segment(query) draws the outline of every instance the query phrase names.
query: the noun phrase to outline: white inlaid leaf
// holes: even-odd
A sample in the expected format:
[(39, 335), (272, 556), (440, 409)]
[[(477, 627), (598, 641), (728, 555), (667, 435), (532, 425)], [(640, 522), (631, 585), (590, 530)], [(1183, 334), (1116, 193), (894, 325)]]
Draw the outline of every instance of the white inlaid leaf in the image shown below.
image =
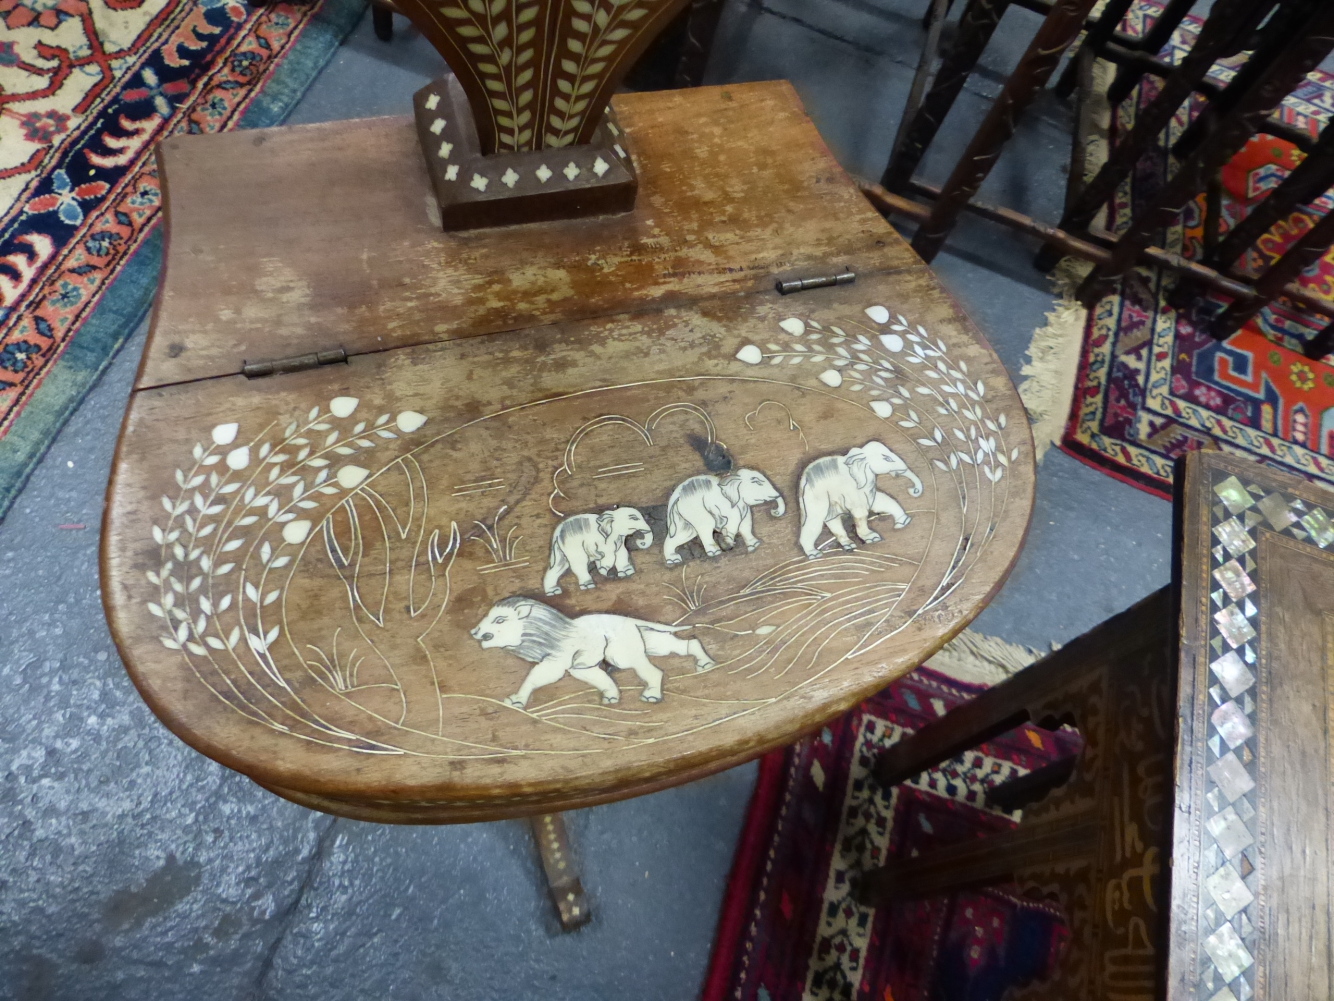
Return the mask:
[(806, 324), (800, 318), (794, 317), (790, 317), (781, 321), (779, 325), (786, 332), (793, 336), (802, 336), (806, 329)]
[(753, 344), (747, 344), (738, 351), (735, 357), (744, 363), (753, 365), (758, 364), (762, 361), (763, 356), (760, 348)]
[(296, 545), (304, 541), (308, 536), (311, 526), (311, 522), (307, 520), (294, 520), (285, 525), (282, 531), (282, 535), (286, 543)]
[(395, 419), (395, 423), (398, 429), (404, 433), (410, 433), (414, 432), (424, 425), (427, 419), (424, 415), (414, 411), (409, 411), (400, 412)]
[(842, 385), (843, 379), (841, 373), (834, 369), (829, 369), (819, 374), (819, 380), (832, 388), (836, 388)]
[(873, 400), (870, 405), (872, 410), (875, 414), (883, 419), (888, 418), (893, 415), (893, 407), (888, 401), (882, 400)]
[(213, 441), (216, 445), (223, 446), (230, 445), (235, 439), (240, 425), (234, 421), (229, 423), (219, 424), (212, 429), (211, 436)]
[(233, 470), (240, 470), (246, 468), (250, 462), (251, 455), (249, 446), (241, 446), (229, 452), (226, 457), (226, 465)]
[(340, 468), (336, 475), (338, 483), (345, 489), (353, 489), (362, 483), (370, 473), (366, 468), (350, 464)]
[(345, 418), (351, 415), (358, 405), (359, 399), (354, 397), (346, 396), (341, 396), (333, 399), (330, 403), (330, 410), (333, 415), (339, 418)]

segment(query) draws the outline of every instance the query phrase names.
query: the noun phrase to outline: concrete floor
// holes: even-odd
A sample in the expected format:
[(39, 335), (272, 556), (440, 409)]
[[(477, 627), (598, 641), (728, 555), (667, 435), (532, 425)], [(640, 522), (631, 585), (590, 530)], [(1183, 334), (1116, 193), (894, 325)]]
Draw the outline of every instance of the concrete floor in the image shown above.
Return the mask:
[[(570, 822), (597, 917), (577, 935), (561, 935), (549, 910), (526, 825), (516, 822), (441, 828), (397, 828), (332, 819), (285, 803), (183, 746), (156, 722), (126, 679), (103, 621), (97, 582), (98, 521), (117, 428), (144, 339), (141, 330), (70, 422), (0, 528), (0, 951), (0, 998), (38, 1001), (296, 999), (687, 999), (696, 996), (707, 961), (719, 903), (754, 775), (751, 765), (676, 790), (571, 815)], [(709, 82), (791, 77), (830, 146), (850, 170), (874, 177), (882, 169), (916, 59), (923, 0), (731, 0), (719, 38)], [(1168, 580), (1170, 506), (1054, 452), (1039, 470), (1037, 507), (1029, 540), (1011, 579), (975, 627), (1033, 647), (1069, 639)], [(967, 219), (935, 265), (1016, 376), (1029, 339), (1052, 302), (1043, 277), (1028, 268), (1031, 246), (988, 224)], [(400, 19), (393, 44), (377, 42), (366, 19), (310, 91), (291, 120), (304, 122), (406, 112), (410, 93), (441, 69), (435, 53)], [(1040, 101), (985, 188), (991, 197), (1050, 218), (1057, 216), (1069, 133), (1069, 109), (1053, 99)], [(941, 179), (1033, 30), (1035, 16), (1012, 8), (924, 170)]]

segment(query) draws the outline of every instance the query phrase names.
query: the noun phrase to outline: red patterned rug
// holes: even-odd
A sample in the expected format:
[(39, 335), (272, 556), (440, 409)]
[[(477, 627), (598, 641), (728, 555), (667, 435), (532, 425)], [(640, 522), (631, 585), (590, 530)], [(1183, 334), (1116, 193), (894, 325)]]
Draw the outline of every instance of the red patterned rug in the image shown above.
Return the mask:
[(154, 145), (168, 134), (271, 125), (280, 122), (365, 10), (364, 0), (336, 0), (253, 9), (236, 0), (0, 0), (0, 516), (46, 447), (115, 351), (144, 316), (156, 284), (160, 250), (155, 236), (161, 195), (152, 158)]
[(1012, 816), (984, 806), (984, 789), (1076, 751), (1079, 738), (1025, 726), (886, 793), (868, 774), (878, 752), (982, 690), (921, 668), (814, 736), (765, 757), (729, 881), (702, 1001), (853, 1001), (999, 1001), (1008, 986), (1047, 976), (1069, 936), (1064, 921), (1051, 903), (1022, 898), (1014, 887), (1000, 887), (881, 908), (862, 907), (851, 895), (850, 878), (891, 858), (903, 857), (1013, 826)]
[[(1305, 358), (1300, 348), (1324, 326), (1323, 320), (1282, 299), (1222, 345), (1197, 328), (1191, 315), (1171, 308), (1166, 299), (1176, 279), (1142, 268), (1090, 311), (1072, 408), (1062, 447), (1071, 454), (1156, 494), (1170, 496), (1174, 460), (1189, 450), (1218, 447), (1246, 454), (1334, 486), (1334, 366)], [(1242, 219), (1303, 157), (1292, 145), (1260, 135), (1223, 170), (1222, 220), (1226, 229)], [(1109, 206), (1109, 228), (1123, 232), (1136, 209), (1156, 193), (1176, 166), (1167, 151), (1201, 105), (1185, 108), (1165, 132), (1161, 148), (1144, 158)], [(1317, 70), (1282, 104), (1281, 117), (1315, 136), (1334, 115), (1334, 76)], [(1273, 228), (1239, 265), (1248, 274), (1259, 274), (1334, 205), (1328, 194)], [(1163, 247), (1194, 259), (1202, 257), (1205, 211), (1201, 197), (1164, 236)], [(1334, 255), (1333, 251), (1301, 277), (1301, 285), (1315, 295), (1334, 299)], [(1129, 130), (1137, 113), (1158, 91), (1152, 77), (1115, 112), (1114, 130)], [(1192, 45), (1201, 21), (1190, 17), (1164, 51), (1164, 57), (1176, 60)], [(1140, 35), (1162, 7), (1161, 2), (1140, 2), (1121, 27)], [(1219, 63), (1210, 75), (1223, 83), (1234, 73), (1229, 63)]]

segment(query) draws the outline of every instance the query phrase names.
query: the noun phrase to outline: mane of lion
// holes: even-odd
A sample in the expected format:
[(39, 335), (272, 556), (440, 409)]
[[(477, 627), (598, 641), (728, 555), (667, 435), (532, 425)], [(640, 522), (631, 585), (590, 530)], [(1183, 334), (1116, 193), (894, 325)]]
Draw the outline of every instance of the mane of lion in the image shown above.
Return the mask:
[(532, 606), (529, 615), (521, 620), (522, 630), (519, 644), (508, 649), (527, 662), (536, 663), (563, 649), (566, 640), (573, 632), (573, 621), (558, 611), (540, 602), (525, 597), (510, 597), (497, 602), (493, 609), (505, 608), (515, 610), (525, 605)]

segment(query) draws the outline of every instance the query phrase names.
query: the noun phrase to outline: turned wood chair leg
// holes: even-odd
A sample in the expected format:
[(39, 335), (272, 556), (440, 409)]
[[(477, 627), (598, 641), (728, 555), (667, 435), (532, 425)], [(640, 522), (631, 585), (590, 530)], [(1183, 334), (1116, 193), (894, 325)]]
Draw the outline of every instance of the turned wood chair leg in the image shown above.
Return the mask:
[(928, 264), (943, 246), (964, 208), (983, 183), (1015, 131), (1018, 122), (1038, 92), (1044, 87), (1066, 50), (1083, 27), (1095, 0), (1056, 0), (1028, 47), (946, 182), (927, 219), (913, 236), (912, 247)]
[(679, 88), (701, 86), (711, 53), (724, 4), (721, 0), (694, 0), (688, 8), (681, 53), (674, 77), (674, 85)]
[(568, 836), (562, 813), (531, 816), (530, 822), (539, 850), (551, 898), (557, 910), (562, 929), (568, 932), (578, 929), (590, 920), (591, 914), (570, 848)]
[[(911, 96), (898, 130), (891, 157), (882, 176), (881, 185), (893, 192), (905, 193), (914, 173), (1008, 7), (1010, 0), (969, 0), (962, 14), (955, 39), (944, 55), (930, 87), (919, 102)], [(939, 44), (938, 30), (934, 37)]]

